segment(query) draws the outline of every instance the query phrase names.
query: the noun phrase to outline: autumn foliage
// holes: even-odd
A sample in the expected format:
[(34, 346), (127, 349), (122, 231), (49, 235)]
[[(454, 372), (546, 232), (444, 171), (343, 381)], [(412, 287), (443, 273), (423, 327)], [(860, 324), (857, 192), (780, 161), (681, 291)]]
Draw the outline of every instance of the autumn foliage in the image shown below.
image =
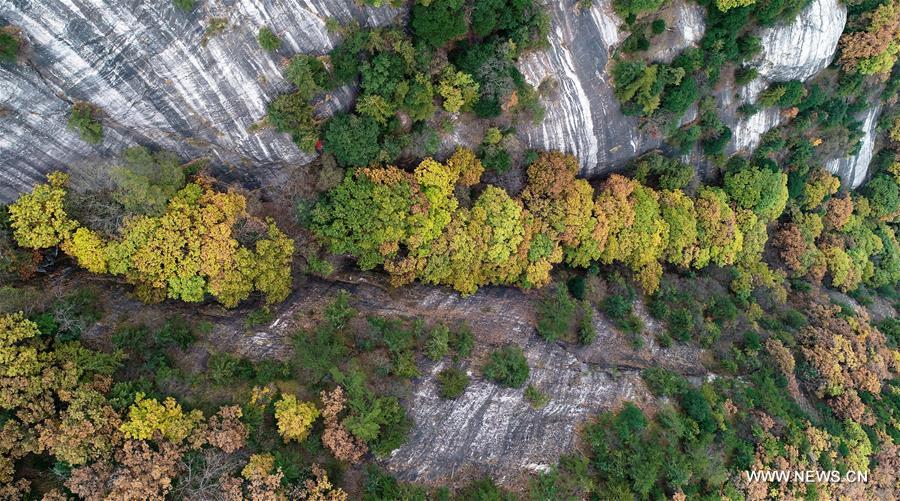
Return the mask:
[[(260, 221), (247, 214), (245, 197), (235, 192), (217, 192), (203, 179), (190, 183), (173, 195), (161, 216), (137, 215), (126, 220), (120, 238), (111, 240), (69, 218), (64, 207), (67, 176), (60, 173), (51, 173), (46, 184), (41, 184), (9, 207), (11, 224), (17, 243), (24, 248), (41, 249), (58, 246), (88, 271), (122, 276), (135, 286), (139, 297), (148, 300), (169, 298), (192, 302), (202, 301), (208, 293), (227, 307), (233, 307), (256, 291), (262, 292), (270, 304), (287, 298), (291, 285), (291, 267), (294, 244), (272, 221)], [(238, 224), (261, 228), (253, 243), (239, 243), (235, 228)]]
[[(560, 153), (543, 153), (527, 168), (527, 184), (519, 197), (514, 198), (496, 186), (486, 186), (468, 208), (461, 205), (455, 195), (458, 185), (469, 186), (478, 180), (466, 174), (474, 156), (465, 150), (459, 150), (445, 164), (426, 158), (410, 173), (392, 166), (363, 168), (350, 173), (341, 184), (328, 193), (314, 211), (314, 230), (330, 245), (332, 252), (354, 254), (363, 270), (383, 266), (397, 286), (416, 280), (449, 286), (468, 295), (484, 284), (499, 284), (533, 288), (548, 284), (553, 266), (562, 263), (584, 267), (593, 262), (622, 263), (631, 268), (648, 293), (658, 288), (663, 262), (682, 267), (702, 268), (710, 264), (735, 265), (748, 271), (746, 276), (771, 274), (759, 258), (766, 239), (765, 224), (781, 215), (787, 198), (786, 175), (757, 169), (735, 175), (728, 191), (706, 187), (693, 199), (679, 189), (658, 191), (635, 180), (614, 173), (595, 191), (587, 181), (577, 178), (579, 164), (573, 156)], [(754, 246), (744, 247), (744, 232), (754, 232)], [(749, 293), (752, 278), (741, 284), (741, 293)]]

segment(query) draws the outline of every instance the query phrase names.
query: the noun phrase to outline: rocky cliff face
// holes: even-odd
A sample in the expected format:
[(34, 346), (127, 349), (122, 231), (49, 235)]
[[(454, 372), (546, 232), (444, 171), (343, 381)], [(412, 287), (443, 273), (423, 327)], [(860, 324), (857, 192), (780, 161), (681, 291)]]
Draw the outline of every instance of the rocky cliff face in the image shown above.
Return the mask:
[(841, 178), (843, 184), (851, 188), (855, 188), (861, 185), (867, 178), (869, 165), (873, 157), (877, 122), (881, 111), (881, 104), (870, 108), (859, 118), (862, 123), (862, 129), (864, 133), (860, 150), (856, 155), (832, 160), (825, 165), (826, 169)]
[[(97, 178), (97, 172), (124, 147), (139, 143), (172, 149), (185, 157), (208, 155), (226, 172), (253, 184), (283, 181), (287, 167), (310, 161), (284, 134), (252, 127), (265, 113), (266, 103), (287, 88), (279, 72), (283, 57), (296, 52), (325, 53), (337, 40), (324, 29), (327, 18), (370, 25), (386, 24), (404, 13), (398, 9), (361, 7), (351, 0), (286, 0), (278, 3), (255, 0), (210, 0), (187, 15), (175, 9), (170, 0), (0, 0), (2, 20), (21, 27), (29, 43), (18, 65), (0, 68), (0, 201), (9, 201), (52, 169), (65, 168)], [(609, 0), (599, 0), (587, 11), (579, 12), (570, 2), (549, 2), (552, 23), (549, 49), (523, 59), (520, 69), (536, 85), (550, 77), (557, 81), (557, 90), (547, 97), (547, 118), (540, 124), (519, 129), (523, 140), (529, 147), (561, 150), (579, 155), (586, 176), (599, 174), (659, 144), (661, 139), (638, 129), (636, 119), (623, 116), (614, 95), (607, 65), (611, 49), (625, 37)], [(756, 64), (765, 79), (759, 83), (810, 77), (829, 63), (846, 18), (846, 9), (834, 0), (815, 0), (792, 24), (766, 29), (760, 34), (765, 50)], [(673, 0), (662, 13), (669, 28), (653, 57), (665, 61), (703, 36), (703, 10), (689, 0)], [(762, 133), (781, 122), (776, 110), (765, 110), (750, 118), (737, 117), (735, 111), (744, 98), (733, 99), (734, 90), (722, 89), (724, 116), (735, 131), (734, 150), (754, 147)], [(102, 145), (88, 146), (65, 126), (72, 101), (90, 101), (103, 109), (106, 134)], [(278, 55), (261, 51), (254, 37), (263, 24), (275, 30), (286, 43)], [(351, 101), (351, 89), (344, 89), (324, 98), (317, 109), (323, 116)], [(227, 19), (227, 27), (217, 34), (205, 34), (212, 19)]]
[[(283, 165), (307, 162), (311, 157), (299, 151), (286, 135), (269, 130), (254, 132), (251, 126), (265, 115), (266, 103), (286, 89), (280, 70), (281, 58), (296, 52), (325, 53), (335, 42), (325, 29), (325, 20), (332, 17), (345, 24), (353, 19), (364, 25), (386, 24), (402, 11), (389, 8), (364, 8), (349, 0), (331, 0), (264, 2), (257, 0), (229, 0), (206, 2), (189, 14), (177, 10), (170, 0), (0, 0), (0, 17), (21, 28), (28, 41), (25, 58), (14, 66), (0, 66), (0, 100), (6, 115), (0, 123), (0, 200), (9, 200), (50, 170), (67, 166), (77, 172), (97, 169), (97, 160), (114, 158), (122, 148), (136, 143), (151, 144), (173, 150), (187, 157), (209, 155), (219, 163), (243, 168), (262, 181), (279, 178)], [(106, 133), (102, 144), (94, 147), (80, 141), (75, 132), (65, 129), (71, 101), (86, 100), (102, 108)], [(269, 54), (260, 48), (255, 38), (261, 26), (270, 26), (285, 42), (279, 54)], [(323, 115), (351, 99), (346, 88), (321, 102), (318, 109)], [(227, 19), (227, 26), (219, 34), (205, 34), (212, 19)]]
[(721, 93), (720, 102), (726, 110), (726, 120), (733, 131), (734, 136), (730, 146), (732, 151), (751, 150), (757, 146), (762, 135), (782, 123), (782, 117), (778, 108), (763, 109), (751, 117), (741, 117), (736, 110), (742, 103), (751, 103), (772, 83), (796, 80), (806, 81), (828, 66), (834, 56), (839, 39), (845, 25), (847, 16), (846, 7), (835, 0), (815, 0), (802, 11), (793, 22), (763, 29), (758, 33), (764, 50), (750, 64), (759, 71), (759, 78), (738, 91), (738, 96), (728, 89)]
[[(526, 57), (520, 66), (528, 81), (536, 86), (548, 78), (555, 80), (558, 88), (546, 101), (547, 115), (543, 122), (525, 130), (526, 142), (533, 147), (565, 151), (576, 155), (580, 159), (583, 175), (592, 176), (608, 170), (610, 166), (631, 158), (659, 145), (662, 139), (639, 131), (637, 119), (623, 115), (613, 92), (613, 80), (607, 69), (611, 50), (628, 35), (618, 30), (622, 22), (613, 11), (611, 0), (595, 1), (590, 10), (580, 11), (564, 1), (548, 4), (552, 18), (549, 49)], [(698, 41), (703, 35), (702, 9), (695, 4), (677, 0), (666, 8), (664, 15), (671, 25), (663, 51), (656, 55), (659, 60), (670, 60), (682, 49)]]

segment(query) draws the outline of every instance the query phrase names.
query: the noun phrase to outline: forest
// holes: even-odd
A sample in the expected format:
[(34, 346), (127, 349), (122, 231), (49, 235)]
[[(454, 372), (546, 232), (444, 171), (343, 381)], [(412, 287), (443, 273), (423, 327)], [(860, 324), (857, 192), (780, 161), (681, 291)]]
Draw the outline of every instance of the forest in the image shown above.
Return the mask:
[[(900, 242), (900, 0), (847, 1), (847, 23), (832, 64), (811, 79), (771, 83), (737, 111), (745, 119), (774, 108), (781, 119), (750, 151), (734, 150), (719, 99), (759, 80), (752, 62), (762, 51), (759, 30), (796, 19), (809, 0), (698, 0), (707, 24), (702, 38), (664, 63), (648, 53), (669, 28), (661, 13), (667, 0), (612, 0), (623, 37), (606, 65), (620, 109), (663, 143), (599, 177), (585, 178), (576, 155), (523, 147), (517, 128), (541, 123), (553, 103), (554, 79), (531, 84), (520, 69), (523, 59), (546, 50), (552, 25), (546, 6), (534, 0), (418, 0), (390, 4), (410, 9), (403, 21), (382, 27), (328, 22), (338, 42), (324, 54), (290, 53), (287, 35), (264, 25), (253, 30), (257, 50), (282, 56), (283, 87), (253, 127), (283, 133), (314, 161), (296, 170), (281, 189), (236, 183), (209, 157), (189, 158), (149, 145), (123, 149), (98, 185), (60, 168), (0, 210), (0, 499), (308, 499), (312, 500), (479, 499), (885, 499), (900, 491)], [(422, 441), (421, 401), (474, 415), (477, 391), (523, 401), (522, 413), (549, 415), (567, 405), (547, 382), (558, 352), (617, 384), (632, 380), (631, 398), (611, 399), (557, 440), (571, 445), (547, 467), (503, 476), (475, 467), (424, 482), (395, 468), (398, 452)], [(876, 102), (881, 106), (866, 183), (854, 190), (825, 167), (829, 159), (857, 155), (864, 145), (860, 115)], [(117, 127), (96, 103), (72, 100), (65, 125), (86, 145), (101, 144)], [(753, 482), (745, 472), (765, 470), (866, 472), (867, 482)], [(463, 309), (492, 302), (525, 308), (513, 341), (492, 331), (491, 314)], [(23, 64), (27, 33), (6, 27), (0, 30), (0, 65)], [(354, 89), (350, 107), (323, 114), (326, 95)], [(174, 0), (170, 8), (191, 16), (204, 1)], [(460, 131), (478, 131), (475, 145), (454, 140)], [(592, 0), (580, 0), (572, 7), (589, 16)], [(384, 8), (382, 0), (364, 0), (365, 8)]]

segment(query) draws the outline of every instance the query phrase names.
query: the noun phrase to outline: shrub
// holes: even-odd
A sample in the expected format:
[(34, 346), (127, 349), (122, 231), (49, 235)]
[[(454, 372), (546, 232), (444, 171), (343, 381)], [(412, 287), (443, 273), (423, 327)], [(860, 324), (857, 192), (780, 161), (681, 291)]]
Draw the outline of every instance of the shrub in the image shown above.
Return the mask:
[(166, 321), (162, 327), (156, 333), (156, 339), (159, 344), (165, 346), (170, 345), (174, 345), (184, 349), (188, 348), (196, 339), (194, 332), (191, 326), (187, 321), (180, 317), (172, 317)]
[(90, 144), (98, 144), (102, 141), (103, 133), (103, 125), (95, 118), (96, 108), (89, 103), (80, 102), (73, 105), (67, 127), (77, 131), (82, 140)]
[(593, 324), (593, 309), (589, 301), (584, 300), (580, 303), (581, 309), (581, 317), (579, 321), (578, 336), (579, 343), (583, 345), (589, 345), (597, 338), (597, 332)]
[(280, 39), (271, 29), (266, 26), (260, 28), (258, 35), (258, 41), (261, 47), (266, 51), (273, 52), (279, 49), (282, 43)]
[(175, 7), (185, 12), (189, 12), (194, 8), (196, 0), (172, 0)]
[(651, 31), (655, 34), (660, 34), (664, 32), (666, 28), (665, 20), (661, 19), (655, 19), (651, 24)]
[(632, 312), (632, 301), (622, 295), (616, 294), (610, 294), (603, 300), (602, 307), (605, 313), (614, 321), (621, 321)]
[(439, 325), (431, 330), (426, 346), (426, 354), (431, 360), (436, 361), (444, 357), (449, 352), (449, 340), (450, 336), (449, 329), (443, 325)]
[(688, 342), (692, 336), (694, 328), (694, 316), (690, 309), (686, 308), (679, 308), (672, 311), (668, 324), (668, 330), (671, 337), (680, 342)]
[(537, 330), (539, 335), (547, 341), (553, 342), (563, 337), (570, 332), (576, 308), (576, 303), (569, 294), (567, 288), (561, 284), (557, 284), (554, 294), (545, 298), (541, 303), (538, 310), (538, 321)]
[(664, 2), (664, 0), (614, 0), (613, 3), (614, 9), (622, 18), (626, 18), (646, 12), (654, 11), (660, 8)]
[(443, 370), (437, 374), (437, 379), (439, 386), (439, 393), (442, 399), (455, 399), (462, 395), (469, 384), (469, 378), (465, 372), (457, 368), (452, 367)]
[(530, 372), (527, 361), (521, 348), (517, 346), (507, 346), (491, 353), (489, 362), (484, 368), (484, 375), (488, 378), (504, 386), (515, 388), (519, 388), (523, 386), (527, 380)]
[(688, 384), (685, 378), (673, 372), (663, 368), (657, 367), (651, 367), (641, 371), (641, 377), (655, 396), (662, 397), (672, 397), (678, 395)]
[(17, 57), (20, 49), (21, 42), (18, 36), (8, 30), (0, 29), (0, 62), (5, 62), (14, 63)]
[(529, 384), (524, 391), (524, 397), (530, 404), (533, 408), (538, 409), (545, 407), (549, 402), (549, 396), (537, 388), (533, 385)]
[(469, 356), (474, 345), (474, 337), (468, 326), (463, 324), (458, 327), (451, 335), (450, 340), (450, 346), (455, 352), (454, 360), (466, 359)]
[(714, 299), (708, 309), (708, 314), (718, 323), (728, 322), (734, 320), (737, 315), (737, 307), (730, 296), (719, 296)]
[(207, 374), (211, 381), (218, 385), (223, 386), (232, 384), (238, 381), (245, 381), (250, 380), (253, 376), (253, 366), (246, 360), (232, 355), (228, 353), (223, 352), (211, 355), (207, 363)]

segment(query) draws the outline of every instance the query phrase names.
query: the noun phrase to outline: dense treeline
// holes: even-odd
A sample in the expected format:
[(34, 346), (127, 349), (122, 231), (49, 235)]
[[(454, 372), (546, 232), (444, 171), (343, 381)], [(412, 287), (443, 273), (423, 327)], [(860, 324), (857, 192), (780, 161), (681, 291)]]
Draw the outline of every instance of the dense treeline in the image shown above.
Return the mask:
[[(237, 192), (215, 192), (210, 181), (200, 176), (185, 185), (185, 175), (176, 158), (163, 152), (153, 156), (142, 147), (125, 153), (125, 165), (114, 172), (117, 185), (105, 210), (116, 214), (94, 228), (69, 215), (69, 210), (98, 209), (85, 200), (73, 201), (67, 189), (68, 176), (58, 172), (48, 175), (48, 182), (37, 186), (8, 207), (8, 224), (15, 241), (21, 248), (39, 250), (59, 247), (87, 271), (121, 276), (135, 286), (138, 297), (150, 301), (168, 298), (192, 302), (203, 301), (208, 293), (227, 307), (233, 307), (256, 291), (265, 294), (267, 303), (281, 302), (290, 293), (292, 280), (291, 269), (294, 244), (271, 220), (263, 221), (247, 213), (245, 197)], [(99, 209), (85, 219), (98, 218)], [(13, 250), (11, 256), (20, 256)]]
[[(472, 152), (460, 149), (445, 164), (426, 158), (411, 174), (394, 167), (373, 167), (351, 171), (340, 185), (329, 192), (313, 213), (313, 229), (328, 242), (333, 252), (354, 254), (363, 270), (383, 266), (397, 286), (416, 280), (450, 286), (463, 293), (471, 293), (484, 284), (505, 284), (529, 288), (547, 285), (554, 264), (587, 267), (593, 262), (622, 263), (630, 268), (648, 293), (657, 290), (664, 263), (684, 269), (699, 269), (708, 265), (733, 266), (736, 273), (732, 288), (744, 296), (757, 284), (779, 289), (783, 278), (760, 259), (768, 239), (767, 224), (779, 218), (789, 202), (788, 177), (770, 161), (756, 164), (736, 156), (730, 163), (722, 187), (702, 186), (693, 198), (677, 187), (691, 178), (679, 173), (678, 162), (654, 155), (640, 162), (638, 175), (674, 189), (658, 189), (614, 173), (595, 192), (588, 182), (576, 178), (578, 163), (574, 157), (556, 153), (543, 153), (528, 168), (528, 181), (520, 196), (514, 199), (499, 187), (485, 186), (469, 207), (461, 206), (456, 196), (457, 185), (470, 186), (477, 182), (482, 168)], [(885, 222), (897, 217), (896, 178), (885, 181), (894, 191), (883, 194), (858, 195), (855, 223), (847, 227), (849, 241), (838, 243), (831, 238), (823, 255), (833, 256), (852, 246), (855, 268), (863, 274), (848, 283), (848, 260), (834, 257), (824, 260), (819, 280), (828, 272), (835, 286), (853, 289), (863, 282), (875, 286), (897, 282), (900, 251), (893, 228)], [(823, 171), (808, 179), (802, 204), (814, 210), (839, 186), (837, 179)], [(788, 268), (797, 273), (797, 258), (790, 259)], [(836, 199), (827, 203), (835, 212), (842, 202)], [(791, 205), (791, 215), (802, 212), (795, 203)], [(860, 245), (861, 240), (873, 241), (872, 245)]]
[[(482, 167), (471, 152), (460, 149), (445, 164), (426, 158), (411, 174), (394, 167), (374, 167), (352, 171), (339, 186), (329, 192), (314, 213), (314, 230), (327, 240), (334, 252), (354, 254), (364, 270), (383, 265), (397, 285), (417, 279), (425, 282), (450, 285), (460, 292), (471, 293), (484, 284), (507, 284), (530, 288), (547, 284), (554, 264), (563, 263), (584, 268), (593, 262), (624, 263), (635, 272), (647, 292), (656, 291), (664, 262), (684, 268), (702, 268), (710, 264), (738, 266), (740, 290), (748, 293), (753, 279), (774, 287), (778, 278), (759, 259), (766, 237), (766, 223), (780, 216), (787, 200), (787, 177), (779, 172), (747, 165), (729, 174), (723, 188), (704, 187), (692, 198), (679, 189), (657, 189), (620, 175), (611, 175), (596, 193), (587, 181), (576, 178), (578, 163), (574, 156), (544, 152), (528, 168), (528, 184), (517, 199), (496, 186), (485, 186), (469, 208), (461, 206), (455, 195), (456, 184), (468, 186), (477, 182)], [(665, 177), (665, 166), (672, 161), (655, 159), (657, 176)]]

